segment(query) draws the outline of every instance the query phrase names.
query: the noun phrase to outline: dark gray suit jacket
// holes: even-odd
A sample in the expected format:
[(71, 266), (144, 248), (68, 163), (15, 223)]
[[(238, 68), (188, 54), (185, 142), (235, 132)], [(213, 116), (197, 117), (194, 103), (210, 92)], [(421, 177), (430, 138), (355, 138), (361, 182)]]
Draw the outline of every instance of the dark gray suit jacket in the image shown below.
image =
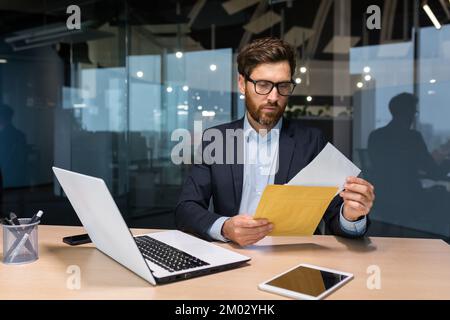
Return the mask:
[[(235, 164), (194, 164), (185, 181), (175, 212), (176, 224), (178, 229), (195, 234), (207, 240), (212, 240), (208, 233), (211, 226), (219, 217), (224, 216), (232, 217), (238, 214), (242, 195), (243, 177), (243, 164), (237, 164), (237, 153), (235, 149)], [(274, 180), (274, 184), (285, 184), (291, 179), (302, 169), (313, 160), (326, 145), (326, 141), (319, 130), (303, 126), (299, 121), (283, 119), (279, 140), (279, 167)], [(351, 238), (355, 237), (343, 231), (340, 226), (339, 217), (342, 198), (337, 195), (332, 201), (324, 214), (323, 219), (325, 223), (325, 233)], [(239, 120), (214, 127), (224, 134), (226, 129), (243, 129), (244, 117)], [(214, 212), (207, 210), (212, 196)], [(203, 141), (202, 146), (203, 150), (211, 141)], [(367, 219), (366, 232), (370, 223)], [(243, 148), (240, 144), (235, 148)], [(320, 230), (316, 230), (317, 235)]]

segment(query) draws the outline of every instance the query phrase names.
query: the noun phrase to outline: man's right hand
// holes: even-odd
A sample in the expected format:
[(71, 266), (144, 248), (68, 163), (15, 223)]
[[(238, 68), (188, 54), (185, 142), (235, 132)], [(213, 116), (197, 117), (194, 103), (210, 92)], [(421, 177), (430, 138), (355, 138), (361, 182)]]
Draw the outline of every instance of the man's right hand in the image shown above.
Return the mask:
[(264, 238), (273, 228), (273, 225), (266, 219), (258, 219), (256, 221), (253, 217), (246, 215), (237, 215), (225, 221), (222, 228), (222, 233), (224, 237), (240, 245), (241, 246), (245, 246), (253, 244)]

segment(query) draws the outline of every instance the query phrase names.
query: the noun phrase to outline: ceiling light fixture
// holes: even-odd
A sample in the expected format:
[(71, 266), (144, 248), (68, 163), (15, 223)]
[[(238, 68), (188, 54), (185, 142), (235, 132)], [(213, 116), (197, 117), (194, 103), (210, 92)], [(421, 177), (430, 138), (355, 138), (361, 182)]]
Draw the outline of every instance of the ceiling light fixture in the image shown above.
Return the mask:
[(427, 3), (426, 2), (423, 4), (423, 8), (424, 10), (427, 14), (429, 18), (432, 22), (436, 29), (441, 29), (441, 25), (440, 23)]

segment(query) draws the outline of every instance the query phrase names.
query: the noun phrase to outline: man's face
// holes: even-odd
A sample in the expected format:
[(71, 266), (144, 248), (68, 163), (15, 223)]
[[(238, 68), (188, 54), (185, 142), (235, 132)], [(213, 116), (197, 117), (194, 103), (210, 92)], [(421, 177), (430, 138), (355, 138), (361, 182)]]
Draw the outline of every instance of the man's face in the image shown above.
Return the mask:
[[(275, 86), (269, 94), (263, 95), (256, 93), (254, 84), (252, 82), (248, 81), (241, 75), (239, 75), (239, 88), (241, 93), (245, 95), (246, 106), (250, 117), (261, 125), (269, 127), (272, 127), (276, 124), (283, 114), (288, 101), (288, 97), (280, 95)], [(281, 61), (283, 62), (261, 64), (254, 68), (250, 75), (250, 78), (256, 81), (261, 80), (267, 80), (275, 83), (291, 81), (291, 72), (289, 63), (286, 61)]]

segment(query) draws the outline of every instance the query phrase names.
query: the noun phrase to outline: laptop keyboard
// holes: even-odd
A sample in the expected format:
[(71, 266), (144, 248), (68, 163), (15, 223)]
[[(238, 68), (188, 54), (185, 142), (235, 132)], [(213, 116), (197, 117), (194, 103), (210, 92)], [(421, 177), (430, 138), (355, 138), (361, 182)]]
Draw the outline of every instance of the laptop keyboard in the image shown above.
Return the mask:
[(134, 237), (139, 249), (145, 258), (151, 261), (161, 267), (170, 272), (174, 272), (188, 269), (198, 267), (209, 265), (210, 264), (184, 252), (157, 240), (147, 236)]

